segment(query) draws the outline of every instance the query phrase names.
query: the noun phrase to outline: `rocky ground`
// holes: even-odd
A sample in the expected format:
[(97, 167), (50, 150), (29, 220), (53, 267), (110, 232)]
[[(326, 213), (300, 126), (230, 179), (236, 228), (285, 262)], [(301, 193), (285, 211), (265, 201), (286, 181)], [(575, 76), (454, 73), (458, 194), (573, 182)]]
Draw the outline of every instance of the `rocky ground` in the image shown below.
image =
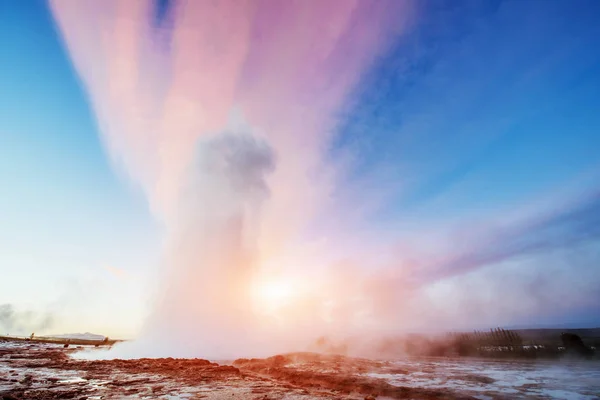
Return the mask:
[(82, 360), (72, 357), (72, 353), (86, 349), (75, 346), (65, 348), (56, 344), (0, 341), (0, 400), (29, 399), (203, 399), (307, 399), (312, 398), (335, 399), (506, 399), (520, 398), (541, 399), (553, 398), (576, 399), (600, 399), (600, 363), (547, 363), (514, 361), (438, 358), (383, 361), (310, 353), (297, 353), (277, 356), (265, 359), (240, 359), (230, 363), (216, 363), (200, 359), (171, 359), (99, 360), (94, 361)]
[(89, 361), (72, 358), (70, 354), (81, 349), (50, 344), (0, 341), (0, 399), (123, 399), (132, 398), (191, 399), (212, 399), (235, 398), (248, 399), (371, 398), (384, 396), (388, 398), (441, 399), (470, 398), (446, 391), (393, 387), (381, 379), (363, 376), (356, 372), (372, 370), (373, 362), (307, 353), (273, 357), (265, 360), (237, 360), (231, 365), (221, 365), (200, 359), (150, 359)]

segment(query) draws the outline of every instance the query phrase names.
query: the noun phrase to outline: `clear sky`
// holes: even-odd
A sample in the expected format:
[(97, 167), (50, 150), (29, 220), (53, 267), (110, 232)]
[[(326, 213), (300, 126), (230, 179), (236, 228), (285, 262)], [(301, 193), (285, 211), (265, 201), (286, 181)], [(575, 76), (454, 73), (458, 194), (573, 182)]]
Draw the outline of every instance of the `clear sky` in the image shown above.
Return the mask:
[[(342, 244), (371, 257), (373, 248), (387, 247), (384, 264), (410, 273), (437, 311), (449, 317), (445, 323), (470, 306), (473, 319), (459, 327), (569, 325), (600, 326), (600, 53), (600, 1), (493, 1), (417, 1), (387, 14), (386, 24), (402, 26), (401, 32), (379, 32), (387, 40), (361, 64), (315, 64), (315, 74), (328, 67), (333, 77), (352, 67), (352, 79), (318, 111), (327, 110), (331, 139), (313, 145), (323, 149), (326, 163), (339, 166), (331, 198), (339, 200), (349, 220), (358, 215), (351, 232), (339, 230), (340, 245), (326, 255), (331, 258), (345, 253)], [(0, 283), (0, 303), (11, 316), (0, 321), (0, 330), (36, 329), (61, 332), (88, 331), (134, 337), (147, 313), (163, 258), (166, 213), (162, 201), (148, 189), (148, 176), (113, 142), (102, 126), (113, 114), (100, 115), (96, 106), (107, 100), (84, 69), (78, 71), (64, 42), (49, 4), (40, 0), (0, 0)], [(254, 122), (252, 115), (267, 115), (283, 94), (257, 106), (261, 95), (298, 77), (292, 73), (270, 76), (273, 82), (225, 104)], [(244, 62), (259, 67), (243, 69), (247, 89), (255, 71), (287, 48), (278, 42), (273, 54), (249, 51)], [(301, 235), (328, 235), (337, 231), (337, 224), (317, 212)], [(308, 103), (320, 93), (334, 92), (340, 83), (323, 72), (334, 84), (296, 94)], [(363, 45), (359, 35), (350, 39), (344, 58)], [(177, 2), (161, 2), (154, 24), (161, 24), (162, 14)], [(98, 50), (99, 64), (111, 54)], [(369, 245), (355, 246), (366, 237)], [(310, 119), (302, 129), (312, 130)]]

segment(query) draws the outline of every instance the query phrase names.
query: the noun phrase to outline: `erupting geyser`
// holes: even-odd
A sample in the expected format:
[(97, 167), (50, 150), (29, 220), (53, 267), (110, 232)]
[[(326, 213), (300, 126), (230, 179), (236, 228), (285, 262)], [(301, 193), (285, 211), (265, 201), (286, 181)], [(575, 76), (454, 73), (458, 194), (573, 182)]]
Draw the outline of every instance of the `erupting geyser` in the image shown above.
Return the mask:
[[(108, 149), (114, 159), (145, 192), (155, 216), (164, 222), (167, 232), (162, 288), (139, 340), (115, 351), (131, 356), (176, 355), (211, 357), (232, 357), (278, 350), (273, 343), (283, 346), (309, 340), (336, 320), (334, 309), (340, 309), (340, 323), (349, 321), (348, 310), (358, 308), (341, 306), (320, 295), (303, 297), (285, 306), (286, 318), (277, 318), (271, 303), (281, 302), (291, 290), (285, 279), (273, 284), (275, 274), (285, 276), (287, 265), (281, 265), (280, 260), (320, 261), (325, 268), (332, 256), (325, 250), (316, 248), (309, 232), (316, 219), (334, 209), (329, 200), (336, 176), (334, 167), (323, 159), (335, 125), (334, 116), (360, 75), (391, 39), (402, 31), (408, 4), (397, 1), (310, 1), (288, 2), (256, 1), (175, 1), (157, 18), (155, 1), (51, 0), (51, 6), (66, 47), (83, 82)], [(279, 332), (285, 341), (268, 339)]]
[(223, 133), (202, 140), (179, 199), (176, 227), (170, 236), (165, 264), (169, 266), (165, 278), (168, 283), (162, 299), (158, 300), (152, 319), (148, 325), (154, 339), (161, 343), (177, 337), (177, 347), (186, 353), (236, 356), (249, 344), (256, 325), (253, 314), (249, 283), (257, 266), (257, 240), (261, 205), (269, 194), (265, 177), (274, 167), (273, 154), (268, 145), (250, 134), (236, 134)]

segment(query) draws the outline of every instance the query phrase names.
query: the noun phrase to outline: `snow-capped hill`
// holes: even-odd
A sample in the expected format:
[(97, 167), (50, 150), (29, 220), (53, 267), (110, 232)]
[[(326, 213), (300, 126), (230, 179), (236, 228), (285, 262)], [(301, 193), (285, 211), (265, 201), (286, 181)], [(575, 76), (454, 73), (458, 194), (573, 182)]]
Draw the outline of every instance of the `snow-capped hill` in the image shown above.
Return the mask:
[(91, 340), (98, 340), (100, 341), (105, 339), (105, 336), (87, 332), (85, 333), (77, 333), (67, 334), (49, 335), (45, 337), (49, 337), (54, 338), (68, 339)]

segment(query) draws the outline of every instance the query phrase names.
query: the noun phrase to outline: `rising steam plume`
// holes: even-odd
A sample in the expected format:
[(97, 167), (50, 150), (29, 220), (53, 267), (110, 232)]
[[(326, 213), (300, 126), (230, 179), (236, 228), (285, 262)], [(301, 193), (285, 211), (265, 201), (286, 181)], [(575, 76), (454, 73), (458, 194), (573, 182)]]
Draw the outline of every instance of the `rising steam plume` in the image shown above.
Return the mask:
[[(533, 276), (524, 276), (521, 264), (542, 253), (564, 252), (547, 257), (548, 265), (573, 256), (595, 259), (588, 243), (600, 237), (598, 192), (564, 202), (558, 207), (539, 207), (510, 215), (493, 215), (472, 225), (462, 220), (456, 235), (437, 225), (398, 238), (361, 221), (362, 202), (374, 193), (361, 189), (361, 195), (338, 197), (342, 167), (326, 155), (349, 94), (377, 57), (404, 31), (413, 9), (409, 2), (392, 0), (216, 1), (171, 1), (157, 14), (157, 2), (140, 0), (51, 0), (51, 8), (64, 43), (85, 90), (107, 150), (116, 167), (144, 192), (155, 216), (166, 228), (164, 264), (160, 289), (140, 337), (118, 356), (196, 356), (222, 358), (257, 355), (302, 348), (308, 341), (322, 335), (339, 336), (388, 333), (411, 327), (416, 330), (434, 326), (467, 326), (474, 321), (491, 325), (546, 312), (550, 309), (597, 308), (592, 268), (580, 268), (580, 278), (563, 269), (564, 279), (537, 267)], [(256, 287), (282, 276), (293, 285), (293, 298), (257, 297)], [(512, 268), (511, 276), (493, 273), (499, 263)], [(580, 284), (581, 290), (563, 284), (567, 279)]]
[[(154, 355), (161, 348), (166, 354), (199, 355), (206, 357), (236, 356), (266, 341), (260, 330), (283, 326), (281, 319), (260, 318), (252, 311), (250, 289), (257, 276), (278, 270), (287, 259), (308, 263), (321, 256), (307, 233), (312, 223), (332, 207), (329, 199), (335, 184), (336, 168), (323, 158), (336, 124), (334, 116), (343, 107), (346, 95), (385, 46), (403, 31), (410, 7), (403, 1), (332, 0), (328, 1), (170, 1), (166, 10), (157, 18), (155, 1), (136, 0), (50, 0), (51, 8), (67, 49), (85, 89), (107, 149), (116, 166), (143, 190), (156, 217), (165, 224), (167, 233), (163, 289), (138, 343), (136, 355)], [(332, 321), (332, 313), (322, 311), (323, 299), (314, 298), (295, 308), (293, 322), (286, 320), (289, 331), (300, 332), (319, 321)]]

